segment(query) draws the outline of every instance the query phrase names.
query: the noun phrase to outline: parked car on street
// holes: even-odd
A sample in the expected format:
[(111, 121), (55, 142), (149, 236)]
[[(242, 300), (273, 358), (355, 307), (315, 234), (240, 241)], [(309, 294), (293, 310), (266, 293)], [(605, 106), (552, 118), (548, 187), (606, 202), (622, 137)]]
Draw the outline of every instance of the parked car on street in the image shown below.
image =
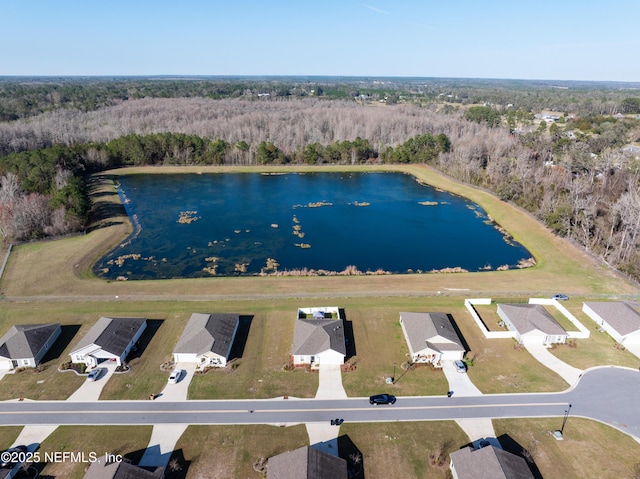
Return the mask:
[(556, 294), (552, 296), (552, 299), (554, 299), (558, 301), (564, 301), (569, 300), (569, 296), (565, 294)]
[(171, 373), (168, 379), (168, 383), (170, 384), (174, 384), (178, 382), (179, 381), (182, 374), (182, 370), (180, 369), (176, 369), (171, 372)]
[(369, 400), (370, 404), (374, 405), (387, 404), (394, 404), (396, 401), (396, 397), (392, 395), (386, 394), (377, 394), (379, 395), (374, 395), (369, 398)]

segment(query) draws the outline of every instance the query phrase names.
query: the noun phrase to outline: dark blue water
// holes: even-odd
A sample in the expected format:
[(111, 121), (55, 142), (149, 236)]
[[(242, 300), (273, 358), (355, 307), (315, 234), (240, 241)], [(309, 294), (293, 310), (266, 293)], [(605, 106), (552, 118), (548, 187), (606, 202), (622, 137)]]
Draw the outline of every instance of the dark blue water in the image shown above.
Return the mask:
[[(507, 242), (478, 206), (462, 198), (418, 183), (413, 176), (397, 173), (305, 173), (301, 174), (214, 174), (136, 175), (120, 177), (121, 192), (130, 216), (135, 216), (136, 230), (130, 238), (98, 262), (94, 272), (104, 278), (145, 279), (269, 273), (304, 269), (338, 273), (351, 265), (363, 272), (381, 270), (395, 273), (422, 272), (458, 267), (471, 271), (495, 269), (503, 265), (514, 266), (531, 255), (521, 244)], [(267, 258), (274, 259), (278, 266), (267, 269)], [(186, 222), (178, 222), (182, 214)]]

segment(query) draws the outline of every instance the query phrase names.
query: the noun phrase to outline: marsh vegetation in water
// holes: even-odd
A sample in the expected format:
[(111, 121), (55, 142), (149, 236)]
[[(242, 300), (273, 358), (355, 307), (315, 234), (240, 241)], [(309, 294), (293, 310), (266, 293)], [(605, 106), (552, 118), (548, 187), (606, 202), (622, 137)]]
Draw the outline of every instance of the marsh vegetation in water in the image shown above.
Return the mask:
[(134, 233), (95, 265), (95, 274), (108, 279), (143, 279), (267, 274), (375, 274), (440, 271), (476, 271), (514, 268), (529, 264), (530, 253), (521, 245), (512, 241), (506, 232), (497, 227), (480, 207), (465, 199), (419, 183), (413, 176), (397, 173), (354, 173), (343, 173), (130, 175), (121, 177), (119, 186), (123, 202), (134, 224)]

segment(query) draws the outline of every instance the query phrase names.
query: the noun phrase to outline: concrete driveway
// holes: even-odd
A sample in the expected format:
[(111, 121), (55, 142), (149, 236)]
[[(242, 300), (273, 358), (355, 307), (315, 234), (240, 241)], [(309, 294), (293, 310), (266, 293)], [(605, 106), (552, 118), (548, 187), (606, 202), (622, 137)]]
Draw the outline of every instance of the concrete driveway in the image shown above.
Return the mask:
[(110, 378), (114, 373), (117, 367), (116, 363), (108, 362), (103, 362), (98, 366), (103, 370), (98, 380), (92, 382), (90, 381), (85, 381), (66, 401), (77, 402), (98, 401), (102, 390)]
[(562, 361), (549, 352), (547, 348), (541, 344), (524, 344), (525, 348), (531, 353), (533, 357), (545, 366), (552, 370), (562, 377), (568, 384), (572, 386), (576, 384), (583, 373), (583, 370), (573, 367)]
[(633, 354), (637, 357), (640, 358), (640, 344), (626, 344), (625, 347), (629, 352)]
[[(453, 361), (442, 361), (442, 369), (446, 377), (449, 384), (449, 391), (453, 391), (454, 396), (458, 397), (463, 396), (477, 396), (482, 395), (481, 391), (472, 383), (469, 377), (466, 373), (461, 373), (457, 372)], [(447, 391), (443, 391), (443, 395), (447, 393)]]
[(337, 364), (327, 364), (321, 363), (319, 371), (319, 386), (315, 397), (319, 399), (341, 399), (348, 398), (342, 384), (341, 365)]
[[(167, 383), (161, 393), (157, 396), (156, 401), (185, 401), (188, 397), (188, 390), (190, 383), (193, 378), (197, 365), (194, 363), (179, 363), (175, 365), (175, 369), (182, 369), (183, 371), (179, 381), (174, 384)], [(169, 373), (167, 373), (167, 378), (169, 377)]]

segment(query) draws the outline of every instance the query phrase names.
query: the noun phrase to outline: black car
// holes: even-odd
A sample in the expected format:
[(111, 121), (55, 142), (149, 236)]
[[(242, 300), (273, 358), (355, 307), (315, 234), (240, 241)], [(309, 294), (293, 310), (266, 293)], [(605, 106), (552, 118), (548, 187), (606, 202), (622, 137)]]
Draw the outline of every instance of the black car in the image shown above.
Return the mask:
[(396, 397), (392, 395), (386, 394), (380, 394), (376, 395), (370, 396), (369, 400), (370, 404), (374, 405), (385, 404), (394, 404), (396, 401)]

